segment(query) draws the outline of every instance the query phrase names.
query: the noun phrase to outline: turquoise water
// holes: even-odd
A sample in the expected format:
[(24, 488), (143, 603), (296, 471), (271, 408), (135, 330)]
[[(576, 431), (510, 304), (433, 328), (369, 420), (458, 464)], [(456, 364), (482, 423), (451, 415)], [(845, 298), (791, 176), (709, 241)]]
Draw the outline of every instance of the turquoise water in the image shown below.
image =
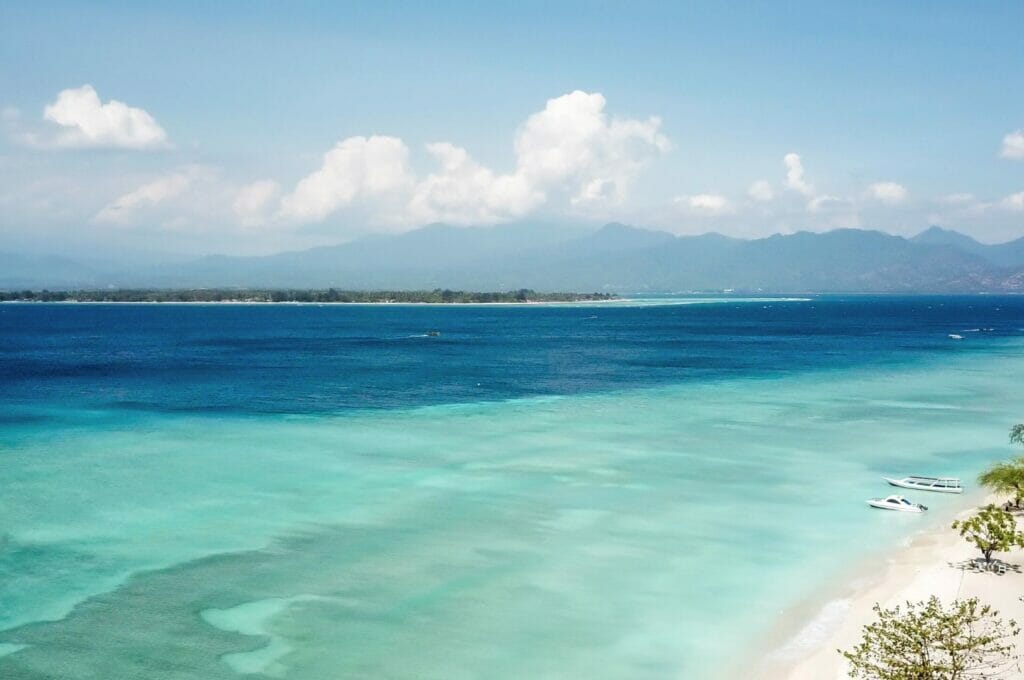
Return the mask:
[[(138, 407), (140, 387), (118, 378), (115, 408), (102, 377), (63, 376), (69, 400), (29, 399), (30, 388), (14, 380), (0, 434), (0, 574), (0, 678), (566, 678), (727, 677), (738, 654), (771, 631), (779, 611), (810, 595), (841, 568), (918, 530), (929, 518), (869, 511), (863, 499), (887, 493), (882, 474), (935, 473), (971, 477), (989, 461), (1007, 455), (1006, 432), (1024, 410), (1024, 342), (1010, 332), (949, 355), (945, 335), (902, 356), (897, 349), (826, 365), (739, 371), (623, 387), (608, 378), (602, 388), (496, 399), (358, 409), (223, 409), (212, 417), (199, 409)], [(963, 499), (928, 495), (933, 517), (952, 511)], [(871, 342), (911, 343), (890, 329)], [(179, 390), (205, 390), (199, 379)]]

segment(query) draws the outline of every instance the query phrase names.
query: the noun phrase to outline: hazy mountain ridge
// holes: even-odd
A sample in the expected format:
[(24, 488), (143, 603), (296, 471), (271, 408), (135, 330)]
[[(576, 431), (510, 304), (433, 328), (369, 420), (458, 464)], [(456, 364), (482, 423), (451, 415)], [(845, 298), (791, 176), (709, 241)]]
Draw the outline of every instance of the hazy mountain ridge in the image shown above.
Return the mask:
[(159, 287), (331, 287), (355, 289), (420, 289), (505, 290), (516, 289), (639, 292), (666, 292), (718, 290), (792, 292), (1024, 292), (1024, 238), (998, 245), (982, 244), (963, 234), (933, 227), (909, 239), (876, 231), (847, 229), (821, 233), (804, 232), (747, 240), (712, 233), (687, 237), (614, 223), (592, 230), (523, 224), (478, 228), (461, 228), (438, 224), (397, 235), (374, 235), (340, 245), (259, 257), (207, 256), (190, 262), (137, 271), (128, 269), (103, 271), (63, 258), (40, 258), (0, 254), (0, 288), (140, 286)]

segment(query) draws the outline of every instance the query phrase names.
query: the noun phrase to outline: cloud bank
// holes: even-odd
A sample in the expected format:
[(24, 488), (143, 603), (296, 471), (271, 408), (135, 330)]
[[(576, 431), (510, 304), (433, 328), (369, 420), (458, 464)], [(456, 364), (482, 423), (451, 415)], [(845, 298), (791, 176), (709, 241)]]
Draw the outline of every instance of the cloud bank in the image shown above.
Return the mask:
[(258, 203), (251, 194), (239, 194), (235, 202), (249, 221), (294, 224), (321, 222), (347, 208), (361, 209), (376, 225), (404, 226), (441, 221), (459, 225), (495, 223), (519, 218), (541, 207), (557, 202), (582, 215), (622, 203), (638, 173), (654, 158), (670, 149), (670, 142), (660, 130), (661, 122), (656, 116), (643, 120), (610, 118), (605, 110), (606, 100), (602, 94), (577, 91), (548, 100), (544, 109), (527, 117), (514, 136), (515, 169), (503, 174), (476, 162), (467, 150), (449, 142), (427, 143), (426, 150), (435, 162), (435, 169), (422, 177), (411, 170), (409, 149), (402, 139), (390, 136), (348, 137), (324, 155), (320, 168), (298, 181), (294, 188), (277, 200), (262, 201), (262, 216), (251, 209)]

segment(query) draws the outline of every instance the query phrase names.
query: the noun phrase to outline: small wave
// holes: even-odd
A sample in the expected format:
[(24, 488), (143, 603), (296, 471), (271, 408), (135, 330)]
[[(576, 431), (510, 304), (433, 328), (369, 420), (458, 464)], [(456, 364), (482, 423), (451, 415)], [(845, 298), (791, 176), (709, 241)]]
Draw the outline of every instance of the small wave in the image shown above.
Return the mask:
[(932, 402), (905, 400), (870, 400), (868, 403), (872, 405), (890, 408), (896, 408), (918, 410), (961, 410), (962, 407), (950, 404)]
[(837, 630), (851, 608), (852, 603), (851, 599), (838, 599), (826, 603), (815, 617), (800, 630), (785, 644), (770, 654), (769, 658), (780, 661), (792, 661), (805, 656), (828, 641), (829, 637)]

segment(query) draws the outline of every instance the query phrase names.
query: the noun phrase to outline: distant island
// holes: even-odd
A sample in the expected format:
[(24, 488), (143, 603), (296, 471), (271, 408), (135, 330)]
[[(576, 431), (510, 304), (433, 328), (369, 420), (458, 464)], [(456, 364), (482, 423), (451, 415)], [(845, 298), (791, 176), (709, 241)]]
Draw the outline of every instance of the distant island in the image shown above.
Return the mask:
[(458, 304), (511, 304), (606, 301), (616, 299), (614, 295), (606, 293), (538, 292), (528, 289), (504, 292), (475, 292), (440, 289), (417, 291), (369, 291), (326, 289), (200, 289), (139, 289), (44, 291), (0, 291), (0, 302), (35, 302), (214, 303), (223, 302), (246, 303), (344, 303), (367, 304), (400, 303)]

